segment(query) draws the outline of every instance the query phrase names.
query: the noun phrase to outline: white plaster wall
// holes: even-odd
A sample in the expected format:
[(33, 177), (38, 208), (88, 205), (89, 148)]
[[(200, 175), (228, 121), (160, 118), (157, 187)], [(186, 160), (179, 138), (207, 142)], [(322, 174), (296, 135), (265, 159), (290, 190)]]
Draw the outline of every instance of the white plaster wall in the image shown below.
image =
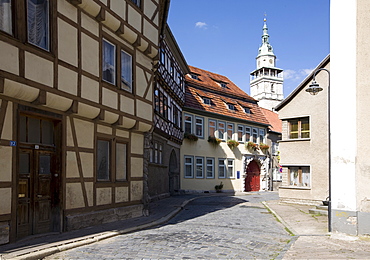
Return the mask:
[(356, 168), (355, 164), (356, 158), (357, 134), (356, 129), (356, 87), (357, 83), (356, 78), (356, 1), (350, 1), (342, 0), (340, 1), (331, 1), (331, 15), (330, 20), (331, 28), (330, 32), (331, 70), (331, 84), (332, 88), (331, 95), (331, 122), (332, 132), (331, 136), (332, 146), (332, 209), (345, 210), (356, 210)]

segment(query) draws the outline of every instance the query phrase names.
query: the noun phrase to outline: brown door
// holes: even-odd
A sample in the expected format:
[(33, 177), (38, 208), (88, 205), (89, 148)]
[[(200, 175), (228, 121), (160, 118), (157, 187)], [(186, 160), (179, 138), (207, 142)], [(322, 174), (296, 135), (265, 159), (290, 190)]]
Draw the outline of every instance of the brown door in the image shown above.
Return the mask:
[[(20, 141), (39, 140), (38, 144), (24, 142), (20, 142), (19, 146), (18, 155), (19, 172), (18, 177), (18, 194), (17, 217), (17, 239), (30, 235), (44, 233), (55, 231), (59, 231), (59, 174), (57, 153), (55, 145), (53, 144), (54, 136), (50, 131), (54, 129), (55, 124), (48, 120), (46, 124), (44, 119), (35, 119), (39, 122), (35, 124), (34, 119), (30, 120), (26, 116), (20, 121), (24, 120), (27, 124), (25, 133), (29, 132), (25, 137), (20, 134)], [(33, 121), (33, 125), (27, 123), (27, 121)], [(41, 137), (34, 137), (35, 133)], [(37, 127), (38, 131), (32, 128)], [(45, 138), (46, 134), (49, 137)]]
[(253, 161), (250, 162), (247, 167), (247, 175), (245, 181), (245, 191), (259, 191), (260, 189), (260, 168), (257, 162), (253, 160)]

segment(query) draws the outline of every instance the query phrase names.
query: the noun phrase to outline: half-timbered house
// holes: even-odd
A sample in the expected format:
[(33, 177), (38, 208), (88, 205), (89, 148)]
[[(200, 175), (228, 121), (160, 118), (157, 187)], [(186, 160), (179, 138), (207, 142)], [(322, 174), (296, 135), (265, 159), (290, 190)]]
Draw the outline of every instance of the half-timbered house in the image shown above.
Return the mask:
[(0, 0), (0, 198), (0, 245), (31, 235), (50, 232), (60, 232), (143, 215), (143, 194), (146, 189), (144, 163), (144, 136), (151, 130), (153, 122), (153, 83), (154, 79), (153, 64), (158, 54), (158, 43), (160, 27), (165, 23), (169, 0), (56, 0), (28, 0), (22, 1)]

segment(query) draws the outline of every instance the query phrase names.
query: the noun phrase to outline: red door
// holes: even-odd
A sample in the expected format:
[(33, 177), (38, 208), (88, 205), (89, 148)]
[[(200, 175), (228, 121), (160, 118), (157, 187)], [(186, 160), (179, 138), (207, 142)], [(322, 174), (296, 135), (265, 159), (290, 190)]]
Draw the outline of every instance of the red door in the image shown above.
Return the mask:
[(254, 160), (250, 162), (247, 167), (247, 175), (245, 181), (245, 191), (259, 191), (260, 189), (260, 168), (258, 164), (255, 160)]

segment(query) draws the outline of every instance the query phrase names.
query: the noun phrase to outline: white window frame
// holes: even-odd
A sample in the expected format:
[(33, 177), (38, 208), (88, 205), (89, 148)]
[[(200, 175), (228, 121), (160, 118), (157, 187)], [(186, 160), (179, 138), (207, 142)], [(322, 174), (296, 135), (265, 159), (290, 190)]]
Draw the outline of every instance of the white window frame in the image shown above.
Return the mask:
[[(215, 167), (215, 158), (211, 157), (207, 157), (206, 160), (206, 178), (211, 179), (215, 178), (214, 177)], [(209, 166), (211, 169), (211, 171), (209, 171)], [(211, 172), (210, 176), (209, 173), (209, 172)], [(208, 162), (211, 161), (211, 163)]]
[[(197, 157), (199, 156), (195, 157), (195, 178), (200, 179), (200, 178), (204, 178), (204, 157)], [(198, 160), (202, 161), (200, 162), (202, 163), (198, 163)]]
[[(216, 137), (217, 129), (217, 121), (215, 120), (209, 119), (208, 122), (208, 132), (209, 136), (211, 136)], [(214, 130), (214, 135), (211, 135), (211, 131), (210, 130), (212, 127)], [(210, 126), (212, 125), (209, 123), (213, 122), (214, 124), (214, 126)]]
[[(189, 114), (185, 114), (184, 117), (184, 132), (191, 134), (193, 133), (193, 115)], [(187, 130), (186, 127), (186, 126), (188, 124), (190, 124), (190, 132), (185, 131)], [(186, 117), (188, 117), (192, 120), (187, 120)]]
[[(291, 166), (287, 166), (288, 170), (289, 186), (307, 188), (311, 188), (311, 167), (306, 165), (302, 166), (293, 165)], [(293, 168), (297, 169), (297, 173), (295, 177), (294, 175), (294, 172), (292, 171), (292, 167)], [(308, 169), (308, 172), (306, 170), (305, 172), (303, 171)]]
[[(227, 168), (226, 177), (229, 178), (235, 178), (235, 166), (234, 164), (235, 160), (233, 159), (228, 159), (226, 160), (227, 164), (226, 166)], [(232, 164), (230, 165), (229, 163), (231, 162)], [(230, 171), (231, 168), (231, 173)]]
[[(194, 174), (194, 157), (192, 156), (186, 156), (185, 154), (184, 159), (184, 178), (193, 178)], [(187, 170), (187, 166), (190, 167), (191, 172), (190, 175), (186, 175), (187, 173), (186, 168)], [(190, 161), (188, 164), (187, 159), (190, 159)]]
[(258, 139), (259, 137), (258, 132), (258, 128), (252, 128), (252, 133), (251, 138), (254, 143), (258, 143)]
[(261, 143), (265, 143), (265, 130), (263, 129), (259, 129), (259, 142)]
[[(116, 45), (112, 43), (104, 38), (103, 37), (102, 52), (102, 80), (110, 84), (115, 85), (116, 83), (116, 72), (117, 68), (116, 61)], [(112, 78), (113, 78), (112, 82), (107, 79), (104, 78), (104, 69), (105, 65), (104, 64), (105, 56), (106, 54), (104, 50), (105, 50), (104, 45), (105, 43), (109, 45), (113, 46), (113, 57), (114, 55), (113, 62), (113, 69)], [(110, 63), (109, 65), (111, 65)]]
[[(225, 158), (219, 158), (218, 161), (218, 178), (221, 179), (225, 179), (226, 177), (227, 172), (225, 171), (227, 171), (225, 163)], [(222, 171), (223, 171), (223, 175), (220, 175), (220, 170), (221, 166), (223, 168)], [(222, 162), (222, 164), (219, 163)]]
[[(227, 129), (226, 133), (227, 137), (227, 140), (234, 140), (234, 124), (232, 123), (227, 123)], [(229, 126), (231, 126), (231, 136), (229, 136)]]
[[(195, 116), (195, 135), (196, 135), (200, 138), (204, 138), (204, 119), (203, 117)], [(201, 128), (201, 133), (202, 134), (198, 135), (197, 130), (197, 126), (200, 126)], [(200, 120), (201, 122), (202, 123), (198, 123), (197, 120)]]
[[(225, 135), (227, 134), (226, 131), (226, 122), (222, 121), (217, 121), (217, 130), (218, 138), (222, 140), (225, 140)], [(223, 129), (223, 133), (221, 135), (220, 133), (220, 129)], [(223, 127), (220, 127), (220, 124), (223, 124)]]
[[(237, 141), (240, 142), (244, 142), (245, 140), (245, 133), (244, 129), (245, 129), (243, 125), (237, 125)], [(239, 135), (241, 135), (241, 138), (239, 138)]]

